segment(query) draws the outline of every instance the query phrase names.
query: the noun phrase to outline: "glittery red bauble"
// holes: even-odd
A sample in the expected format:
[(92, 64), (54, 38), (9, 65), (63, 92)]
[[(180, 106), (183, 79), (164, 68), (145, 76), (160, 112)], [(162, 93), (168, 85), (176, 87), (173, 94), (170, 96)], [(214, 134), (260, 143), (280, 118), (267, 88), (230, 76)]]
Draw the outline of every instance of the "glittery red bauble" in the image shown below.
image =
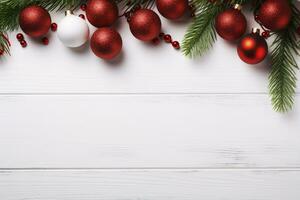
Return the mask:
[(218, 34), (224, 39), (229, 41), (233, 41), (238, 39), (245, 33), (247, 26), (247, 22), (245, 17), (241, 12), (240, 10), (232, 8), (230, 8), (218, 14), (215, 20), (215, 27)]
[(87, 18), (89, 22), (93, 25), (97, 27), (102, 27), (111, 26), (118, 18), (118, 8), (116, 4), (113, 0), (89, 0), (87, 4), (86, 13)]
[(260, 7), (258, 13), (258, 19), (262, 24), (264, 26), (269, 29), (273, 31), (275, 31), (283, 29), (287, 27), (291, 19), (292, 12), (288, 0), (265, 0)]
[(268, 52), (268, 47), (266, 42), (264, 38), (257, 33), (250, 33), (242, 38), (238, 45), (237, 51), (240, 58), (245, 62), (249, 64), (256, 64), (262, 61), (266, 56)]
[(129, 23), (130, 29), (133, 35), (138, 39), (144, 41), (150, 41), (157, 37), (158, 37), (159, 34), (161, 30), (161, 21), (158, 15), (153, 11), (149, 9), (138, 9), (140, 10), (135, 11), (131, 17)]
[(40, 37), (48, 33), (49, 30), (51, 25), (51, 19), (50, 15), (47, 10), (46, 10), (42, 7), (34, 5), (33, 6), (29, 6), (25, 8), (20, 12), (19, 17), (19, 23), (22, 30), (28, 35), (32, 37)]
[(168, 19), (173, 20), (179, 19), (181, 17), (185, 14), (188, 9), (188, 0), (156, 0), (156, 4), (157, 8), (161, 15)]
[(90, 46), (95, 55), (103, 59), (108, 60), (112, 59), (117, 56), (120, 52), (122, 48), (122, 40), (120, 35), (118, 32), (111, 28), (103, 27), (105, 28), (100, 28), (96, 31), (94, 33), (91, 38)]

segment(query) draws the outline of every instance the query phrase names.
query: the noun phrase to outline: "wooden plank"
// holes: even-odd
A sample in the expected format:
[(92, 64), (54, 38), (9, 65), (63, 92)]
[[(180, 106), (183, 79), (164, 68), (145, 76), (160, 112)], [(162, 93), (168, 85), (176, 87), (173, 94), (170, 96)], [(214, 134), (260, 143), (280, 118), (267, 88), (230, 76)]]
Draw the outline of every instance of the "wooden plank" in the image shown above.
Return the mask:
[[(118, 29), (123, 37), (124, 47), (123, 53), (121, 57), (113, 62), (105, 62), (95, 57), (89, 49), (88, 45), (82, 49), (76, 50), (71, 50), (63, 47), (54, 34), (50, 37), (50, 44), (46, 47), (35, 41), (28, 39), (29, 46), (25, 49), (21, 48), (15, 38), (15, 34), (11, 34), (11, 38), (13, 43), (12, 50), (13, 55), (0, 63), (0, 93), (55, 93), (59, 92), (64, 93), (89, 93), (93, 92), (102, 93), (216, 93), (267, 93), (267, 84), (268, 70), (248, 65), (244, 63), (238, 58), (235, 47), (221, 39), (216, 43), (213, 50), (203, 57), (198, 59), (192, 60), (184, 57), (181, 52), (173, 50), (170, 45), (162, 44), (158, 46), (143, 43), (135, 39), (130, 32), (126, 23), (122, 21)], [(163, 19), (163, 27), (168, 33), (172, 34), (173, 38), (180, 41), (183, 37), (187, 23), (170, 23)], [(261, 64), (263, 67), (269, 65), (266, 62)]]
[(220, 170), (214, 171), (207, 170), (199, 171), (196, 170), (192, 171), (186, 170), (176, 171), (83, 171), (5, 171), (0, 173), (0, 198), (7, 200), (18, 200), (22, 199), (31, 200), (48, 200), (52, 199), (59, 200), (115, 200), (119, 199), (134, 200), (198, 200), (200, 199), (211, 200), (281, 200), (285, 199), (292, 200), (299, 200), (300, 196), (299, 188), (300, 182), (300, 171), (279, 171), (275, 170), (271, 171), (244, 171), (230, 170), (224, 171)]
[(87, 95), (9, 95), (0, 97), (0, 168), (62, 168), (67, 167), (90, 168), (131, 168), (200, 167), (226, 168), (263, 167), (300, 167), (300, 156), (299, 95), (294, 111), (285, 115), (275, 113), (269, 104), (268, 95)]

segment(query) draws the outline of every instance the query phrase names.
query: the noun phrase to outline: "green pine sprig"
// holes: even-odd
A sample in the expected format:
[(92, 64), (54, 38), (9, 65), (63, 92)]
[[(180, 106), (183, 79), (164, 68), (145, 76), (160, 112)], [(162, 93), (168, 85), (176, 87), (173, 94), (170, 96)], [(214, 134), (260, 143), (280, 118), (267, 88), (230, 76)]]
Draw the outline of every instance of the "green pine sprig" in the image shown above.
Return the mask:
[(155, 0), (117, 0), (117, 2), (121, 5), (122, 5), (121, 7), (123, 8), (124, 12), (126, 12), (136, 8), (138, 6), (142, 7), (143, 8), (152, 8), (154, 6)]
[(216, 33), (214, 27), (214, 21), (216, 16), (221, 10), (220, 6), (215, 5), (206, 0), (196, 0), (194, 3), (196, 10), (196, 15), (195, 19), (192, 24), (188, 28), (183, 40), (182, 45), (182, 50), (185, 55), (191, 57), (195, 57), (204, 53), (211, 48), (216, 39)]
[(193, 0), (191, 5), (194, 5), (196, 10), (195, 15), (196, 15), (195, 19), (192, 23), (188, 28), (184, 37), (182, 44), (182, 50), (185, 56), (192, 57), (201, 56), (209, 50), (213, 45), (216, 40), (216, 33), (214, 25), (215, 23), (215, 17), (222, 11), (227, 8), (231, 7), (236, 4), (240, 4), (240, 5), (245, 3), (250, 0), (248, 0), (216, 1), (216, 3), (211, 3), (214, 1), (204, 0)]
[(9, 39), (7, 34), (4, 32), (0, 32), (0, 50), (4, 52), (1, 52), (5, 54), (10, 54), (10, 44), (8, 39)]
[(288, 28), (282, 31), (275, 33), (276, 37), (272, 44), (271, 48), (272, 68), (269, 77), (269, 91), (271, 98), (272, 104), (275, 111), (281, 112), (285, 112), (289, 111), (292, 107), (294, 102), (294, 97), (296, 89), (296, 80), (297, 82), (296, 71), (298, 66), (294, 56), (300, 52), (300, 43), (297, 39), (296, 30), (300, 23), (300, 11), (294, 6), (292, 6), (293, 15), (292, 20)]

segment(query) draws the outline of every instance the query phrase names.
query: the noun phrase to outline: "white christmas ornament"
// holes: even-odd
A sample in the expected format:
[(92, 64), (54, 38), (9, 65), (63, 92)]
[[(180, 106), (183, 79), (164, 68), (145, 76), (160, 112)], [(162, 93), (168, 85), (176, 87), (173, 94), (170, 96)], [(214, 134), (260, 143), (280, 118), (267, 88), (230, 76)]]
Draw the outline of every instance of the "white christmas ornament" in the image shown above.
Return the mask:
[(69, 11), (66, 11), (66, 15), (59, 24), (58, 27), (57, 33), (60, 40), (65, 46), (74, 48), (75, 47), (79, 47), (83, 45), (88, 40), (89, 36), (89, 28), (85, 20), (77, 16), (73, 15), (72, 11), (67, 10)]

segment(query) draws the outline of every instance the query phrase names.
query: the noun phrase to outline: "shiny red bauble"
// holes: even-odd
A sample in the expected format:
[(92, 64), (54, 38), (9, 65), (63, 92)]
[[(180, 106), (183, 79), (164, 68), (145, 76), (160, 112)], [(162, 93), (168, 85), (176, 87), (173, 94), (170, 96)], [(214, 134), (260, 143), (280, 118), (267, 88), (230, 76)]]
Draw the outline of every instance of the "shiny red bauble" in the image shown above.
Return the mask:
[(218, 14), (215, 20), (215, 27), (217, 32), (219, 36), (226, 40), (230, 41), (234, 41), (238, 39), (245, 33), (247, 26), (247, 22), (245, 17), (241, 12), (239, 9), (231, 8), (229, 8)]
[(265, 0), (260, 7), (258, 11), (258, 19), (263, 26), (273, 31), (277, 31), (286, 28), (290, 22), (292, 14), (291, 7), (288, 0)]
[(175, 20), (180, 18), (187, 12), (188, 8), (188, 0), (156, 0), (156, 5), (158, 10), (160, 14), (166, 18), (171, 20)]
[(103, 27), (110, 26), (117, 21), (118, 17), (118, 8), (114, 0), (89, 0), (87, 4), (86, 11), (86, 16), (89, 22), (96, 27)]
[(256, 64), (262, 61), (266, 56), (268, 52), (268, 47), (266, 42), (264, 38), (257, 33), (250, 33), (242, 38), (238, 45), (237, 51), (239, 56), (245, 63), (252, 64)]
[(161, 21), (158, 15), (153, 11), (149, 9), (140, 9), (136, 11), (135, 11), (131, 17), (129, 23), (130, 29), (133, 35), (138, 39), (144, 41), (150, 41), (157, 37), (158, 37), (159, 34), (161, 30)]
[(20, 12), (19, 17), (19, 23), (22, 30), (28, 35), (32, 37), (40, 37), (48, 33), (49, 30), (51, 25), (51, 19), (50, 15), (47, 10), (46, 10), (42, 7), (34, 5), (25, 8)]
[(100, 28), (94, 32), (94, 33), (91, 38), (90, 45), (91, 48), (94, 54), (100, 58), (107, 60), (110, 60), (116, 57), (120, 52), (122, 48), (122, 40), (120, 34), (112, 28), (104, 27), (105, 28)]

